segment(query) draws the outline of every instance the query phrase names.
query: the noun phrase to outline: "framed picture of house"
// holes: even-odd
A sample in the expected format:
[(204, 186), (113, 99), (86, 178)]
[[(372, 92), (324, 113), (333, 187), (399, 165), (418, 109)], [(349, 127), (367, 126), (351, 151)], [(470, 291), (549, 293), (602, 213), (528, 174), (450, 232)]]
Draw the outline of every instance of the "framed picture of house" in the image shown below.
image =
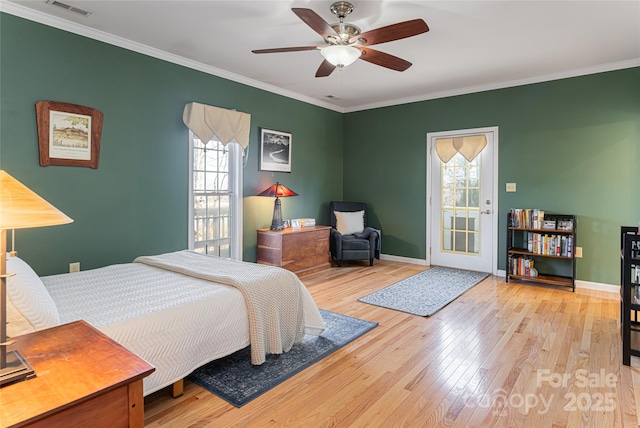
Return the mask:
[(103, 114), (96, 109), (69, 103), (49, 101), (38, 101), (36, 105), (40, 166), (46, 166), (53, 165), (98, 168)]
[(260, 146), (261, 150), (260, 155), (260, 165), (259, 170), (264, 171), (291, 172), (291, 156), (292, 134), (271, 129), (261, 128), (261, 133)]

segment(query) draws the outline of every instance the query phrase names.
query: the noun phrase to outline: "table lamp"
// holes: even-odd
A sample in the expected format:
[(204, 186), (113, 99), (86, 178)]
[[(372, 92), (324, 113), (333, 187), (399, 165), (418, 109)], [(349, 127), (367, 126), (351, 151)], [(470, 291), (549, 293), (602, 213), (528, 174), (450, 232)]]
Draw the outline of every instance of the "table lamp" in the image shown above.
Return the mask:
[(298, 194), (291, 190), (286, 187), (278, 182), (276, 184), (274, 184), (257, 195), (257, 196), (261, 196), (276, 197), (274, 204), (274, 210), (273, 214), (272, 223), (270, 227), (271, 230), (284, 230), (284, 224), (282, 216), (280, 196), (281, 197), (298, 196)]
[(6, 269), (7, 230), (49, 226), (69, 223), (74, 221), (3, 170), (0, 170), (0, 286), (0, 386), (30, 378), (36, 375), (33, 369), (19, 351), (7, 352), (7, 347), (15, 341), (7, 341), (7, 312), (7, 278), (13, 274), (7, 274)]

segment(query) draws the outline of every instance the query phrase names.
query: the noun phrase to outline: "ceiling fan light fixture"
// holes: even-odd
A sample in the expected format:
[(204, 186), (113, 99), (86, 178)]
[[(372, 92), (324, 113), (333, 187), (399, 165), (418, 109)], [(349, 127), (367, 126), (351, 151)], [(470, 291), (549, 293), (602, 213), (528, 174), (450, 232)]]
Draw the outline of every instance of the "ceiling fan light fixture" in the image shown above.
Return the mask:
[(322, 48), (320, 51), (322, 55), (328, 62), (337, 67), (341, 68), (349, 65), (356, 61), (362, 54), (362, 51), (352, 46), (340, 45), (332, 45)]
[(331, 5), (331, 11), (341, 20), (336, 24), (330, 24), (314, 11), (306, 8), (295, 8), (291, 9), (300, 19), (323, 38), (325, 45), (321, 46), (303, 46), (252, 50), (255, 54), (320, 50), (324, 59), (317, 70), (315, 76), (317, 78), (329, 76), (336, 68), (340, 70), (361, 58), (365, 61), (388, 69), (402, 72), (412, 66), (410, 62), (398, 57), (370, 48), (371, 45), (380, 44), (415, 36), (430, 31), (423, 19), (414, 19), (382, 27), (362, 33), (359, 27), (349, 23), (344, 22), (344, 18), (353, 11), (353, 5), (347, 1), (338, 1)]

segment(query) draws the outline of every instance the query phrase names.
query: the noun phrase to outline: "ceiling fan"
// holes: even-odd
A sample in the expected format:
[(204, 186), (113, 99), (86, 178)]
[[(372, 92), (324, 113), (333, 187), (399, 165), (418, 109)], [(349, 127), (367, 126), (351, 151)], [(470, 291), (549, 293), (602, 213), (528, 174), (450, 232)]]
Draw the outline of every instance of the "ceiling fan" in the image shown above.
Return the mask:
[(359, 59), (387, 68), (398, 71), (403, 71), (409, 68), (412, 64), (404, 59), (367, 47), (373, 45), (393, 41), (418, 35), (430, 30), (423, 19), (410, 20), (390, 25), (362, 33), (359, 27), (344, 22), (344, 18), (353, 11), (353, 5), (346, 1), (340, 1), (332, 4), (330, 9), (339, 19), (339, 23), (329, 24), (313, 10), (304, 8), (292, 8), (293, 12), (324, 39), (326, 46), (305, 46), (252, 50), (256, 54), (319, 50), (324, 58), (314, 77), (325, 77), (330, 75), (336, 68), (340, 69), (351, 64)]

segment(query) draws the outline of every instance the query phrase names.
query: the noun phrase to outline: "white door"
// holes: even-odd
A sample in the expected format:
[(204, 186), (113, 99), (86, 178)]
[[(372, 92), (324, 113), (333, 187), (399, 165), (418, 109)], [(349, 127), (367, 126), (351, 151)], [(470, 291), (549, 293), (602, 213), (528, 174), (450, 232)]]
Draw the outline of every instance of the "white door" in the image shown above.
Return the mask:
[[(428, 150), (429, 155), (427, 207), (428, 216), (427, 233), (427, 254), (429, 264), (492, 273), (497, 273), (497, 187), (497, 155), (498, 127), (431, 133), (427, 134)], [(443, 139), (454, 139), (461, 142), (460, 137), (477, 137), (471, 139), (480, 140), (483, 134), (486, 138), (486, 145), (478, 155), (470, 161), (454, 148), (450, 153), (455, 153), (447, 163), (442, 162), (436, 151), (436, 142)], [(460, 149), (467, 156), (467, 151)]]

